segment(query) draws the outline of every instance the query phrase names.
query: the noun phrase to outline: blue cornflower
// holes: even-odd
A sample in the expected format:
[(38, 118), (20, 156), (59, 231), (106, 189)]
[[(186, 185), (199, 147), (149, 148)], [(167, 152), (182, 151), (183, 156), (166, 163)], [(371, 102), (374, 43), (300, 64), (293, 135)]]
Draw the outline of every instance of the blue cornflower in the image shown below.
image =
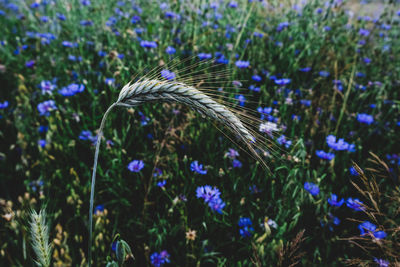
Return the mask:
[(388, 235), (383, 231), (377, 231), (373, 233), (374, 237), (377, 239), (383, 239)]
[(319, 74), (321, 77), (327, 77), (331, 74), (327, 71), (320, 71)]
[(242, 167), (242, 163), (240, 161), (236, 159), (235, 158), (232, 162), (232, 166), (235, 168), (241, 168)]
[(78, 138), (81, 140), (88, 140), (92, 142), (94, 144), (95, 144), (97, 140), (97, 136), (93, 136), (91, 131), (87, 130), (82, 130), (82, 131), (79, 136)]
[[(378, 265), (380, 267), (388, 267), (390, 266), (390, 262), (383, 259), (380, 259), (374, 258), (374, 260)], [(400, 10), (398, 13), (400, 17)]]
[(367, 37), (368, 35), (369, 37), (370, 31), (365, 29), (364, 29), (360, 29), (359, 31), (359, 35)]
[(322, 150), (317, 150), (316, 153), (317, 156), (321, 158), (326, 160), (330, 161), (336, 156), (332, 153), (329, 153)]
[(157, 47), (157, 43), (153, 41), (150, 41), (142, 40), (140, 43), (141, 46), (145, 48), (155, 48)]
[(202, 60), (211, 59), (212, 57), (211, 53), (199, 53), (198, 56), (199, 59)]
[(140, 20), (140, 16), (136, 15), (134, 15), (131, 19), (131, 23), (134, 24), (138, 23)]
[(329, 135), (326, 137), (326, 141), (329, 147), (333, 149), (338, 151), (347, 150), (350, 152), (354, 152), (355, 150), (355, 146), (354, 144), (350, 144), (346, 142), (342, 138), (337, 140), (337, 143), (336, 141), (336, 137), (333, 135)]
[(229, 147), (228, 152), (225, 153), (225, 157), (227, 157), (231, 159), (234, 159), (239, 156), (238, 150), (237, 152), (235, 149), (230, 148)]
[(290, 27), (290, 23), (288, 22), (283, 22), (279, 23), (276, 29), (277, 32), (279, 32), (288, 27), (289, 25)]
[(161, 71), (161, 76), (164, 78), (168, 80), (172, 80), (175, 79), (176, 76), (175, 73), (166, 69), (165, 69)]
[(40, 133), (44, 133), (48, 131), (48, 126), (45, 126), (41, 125), (40, 127), (39, 125), (38, 132)]
[(38, 145), (42, 148), (44, 148), (45, 147), (47, 143), (46, 140), (42, 139), (41, 138), (38, 142)]
[(338, 207), (342, 206), (343, 202), (344, 204), (344, 199), (338, 200), (338, 198), (336, 194), (331, 194), (331, 197), (327, 200), (330, 205)]
[(238, 3), (235, 1), (230, 1), (228, 5), (230, 8), (237, 8), (238, 7)]
[(8, 107), (9, 106), (9, 102), (8, 101), (4, 101), (2, 104), (0, 101), (0, 109), (4, 109)]
[(44, 80), (40, 83), (40, 87), (42, 91), (42, 94), (46, 94), (47, 93), (51, 95), (53, 90), (57, 87), (55, 83), (54, 84), (50, 81), (46, 80)]
[(58, 13), (56, 15), (59, 20), (61, 21), (65, 21), (66, 20), (66, 16), (64, 14)]
[(212, 187), (209, 185), (204, 185), (206, 186), (201, 186), (196, 189), (196, 197), (199, 198), (203, 198), (206, 203), (207, 203), (213, 199), (214, 198), (219, 198), (219, 197), (221, 193), (218, 188), (214, 187)]
[(90, 20), (81, 20), (80, 23), (81, 26), (92, 26), (93, 24), (94, 23)]
[(265, 35), (262, 33), (258, 32), (254, 32), (253, 35), (256, 37), (261, 38)]
[(315, 196), (318, 195), (320, 190), (318, 186), (315, 184), (311, 182), (305, 182), (304, 185), (304, 189), (308, 191), (311, 195)]
[(351, 175), (354, 176), (358, 176), (359, 174), (356, 169), (355, 169), (352, 165), (349, 169)]
[(64, 47), (73, 48), (73, 47), (77, 47), (78, 45), (78, 43), (74, 43), (69, 41), (63, 41), (62, 44)]
[(195, 161), (193, 161), (190, 166), (191, 170), (191, 171), (196, 172), (203, 175), (207, 174), (207, 170), (205, 169), (203, 169), (203, 164), (199, 164), (197, 160)]
[(144, 162), (141, 160), (134, 160), (129, 163), (127, 168), (132, 172), (140, 172), (144, 167)]
[(82, 0), (80, 1), (82, 5), (86, 6), (90, 6), (91, 4), (90, 0)]
[(169, 253), (165, 250), (158, 253), (156, 252), (151, 255), (150, 258), (151, 264), (155, 267), (160, 267), (164, 265), (165, 263), (169, 263), (170, 262), (169, 257), (170, 257)]
[(274, 80), (275, 84), (282, 86), (286, 85), (290, 83), (291, 83), (291, 79), (287, 78), (282, 78), (284, 79), (276, 79)]
[(368, 124), (368, 125), (372, 124), (374, 120), (372, 115), (367, 114), (363, 113), (359, 113), (358, 115), (357, 113), (357, 120), (362, 123)]
[(278, 144), (283, 145), (287, 148), (289, 148), (291, 146), (292, 142), (291, 140), (287, 140), (285, 135), (281, 135), (277, 140)]
[(235, 98), (236, 99), (238, 100), (240, 106), (243, 107), (245, 103), (246, 99), (243, 95), (236, 95)]
[(366, 208), (363, 207), (363, 202), (362, 202), (358, 199), (357, 198), (353, 199), (354, 198), (348, 198), (346, 201), (346, 205), (350, 208), (357, 211), (362, 211)]
[(85, 87), (83, 84), (78, 84), (72, 83), (65, 87), (64, 87), (58, 91), (58, 93), (64, 96), (72, 96), (78, 93), (80, 93), (84, 91)]
[(303, 67), (305, 68), (300, 68), (299, 71), (303, 72), (307, 72), (311, 71), (311, 67)]
[(222, 214), (222, 209), (226, 206), (225, 202), (223, 202), (221, 198), (214, 198), (209, 202), (208, 203), (209, 207), (213, 210), (221, 214)]
[(366, 233), (373, 232), (375, 231), (377, 227), (375, 227), (377, 226), (368, 221), (364, 221), (363, 223), (359, 224), (358, 228), (359, 228), (360, 231), (360, 235), (365, 235)]
[(54, 100), (48, 100), (38, 104), (37, 108), (40, 116), (50, 116), (50, 112), (53, 110), (56, 110), (57, 108)]
[(311, 100), (301, 99), (300, 102), (300, 104), (306, 106), (306, 107), (310, 107), (311, 105)]
[(340, 223), (340, 219), (337, 217), (333, 216), (332, 221), (334, 225), (339, 225)]
[(238, 226), (241, 227), (252, 226), (252, 222), (250, 218), (246, 217), (242, 217), (239, 219)]
[(106, 84), (110, 86), (114, 85), (115, 81), (115, 78), (106, 78), (105, 81)]
[(262, 81), (262, 77), (258, 75), (253, 75), (252, 78), (254, 81), (258, 82)]
[(165, 187), (166, 183), (166, 179), (162, 179), (164, 180), (161, 180), (157, 182), (157, 186), (162, 188)]
[(238, 68), (248, 68), (250, 65), (249, 61), (244, 61), (238, 60), (240, 61), (236, 61), (235, 64)]
[(254, 228), (252, 227), (245, 226), (247, 227), (244, 227), (240, 229), (239, 230), (240, 235), (243, 237), (248, 238), (246, 237), (251, 237), (252, 233), (253, 231), (254, 233)]
[(104, 212), (104, 205), (101, 204), (97, 205), (94, 209), (94, 214), (98, 215)]
[(26, 62), (25, 65), (26, 67), (31, 68), (34, 66), (35, 62), (35, 60), (30, 60)]
[(256, 92), (260, 92), (260, 87), (256, 87), (255, 85), (250, 85), (249, 88), (249, 90)]
[(174, 47), (170, 46), (168, 46), (165, 51), (167, 54), (171, 55), (176, 53), (176, 49)]

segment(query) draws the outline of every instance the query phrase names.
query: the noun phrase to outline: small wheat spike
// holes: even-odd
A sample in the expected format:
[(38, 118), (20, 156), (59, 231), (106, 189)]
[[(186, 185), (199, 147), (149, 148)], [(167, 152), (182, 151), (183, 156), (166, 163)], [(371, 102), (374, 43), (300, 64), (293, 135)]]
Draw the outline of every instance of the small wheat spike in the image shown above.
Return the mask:
[(122, 88), (117, 101), (108, 108), (103, 117), (98, 134), (96, 146), (92, 176), (90, 200), (89, 221), (89, 239), (88, 262), (90, 267), (91, 261), (92, 225), (96, 170), (101, 139), (103, 134), (103, 130), (106, 118), (112, 108), (116, 106), (135, 107), (146, 102), (155, 101), (172, 101), (184, 104), (192, 108), (202, 114), (212, 118), (218, 121), (224, 125), (234, 133), (238, 135), (240, 140), (247, 146), (254, 156), (262, 162), (262, 160), (253, 147), (255, 138), (237, 116), (226, 107), (212, 99), (212, 98), (194, 87), (179, 82), (167, 81), (144, 79), (134, 83), (129, 83)]
[(32, 246), (37, 258), (36, 263), (38, 266), (45, 267), (49, 267), (51, 260), (51, 249), (52, 251), (51, 245), (49, 242), (49, 232), (48, 227), (46, 223), (46, 214), (45, 210), (40, 210), (39, 214), (34, 210), (32, 210), (30, 216), (30, 225), (32, 241)]

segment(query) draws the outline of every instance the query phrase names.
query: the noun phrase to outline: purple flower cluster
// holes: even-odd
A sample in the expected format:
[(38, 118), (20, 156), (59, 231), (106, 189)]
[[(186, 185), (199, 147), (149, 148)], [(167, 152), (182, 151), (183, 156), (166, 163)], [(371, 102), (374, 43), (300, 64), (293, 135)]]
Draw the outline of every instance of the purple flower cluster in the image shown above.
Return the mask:
[(377, 226), (368, 221), (365, 221), (358, 226), (358, 227), (360, 231), (360, 235), (363, 236), (370, 234), (371, 234), (377, 239), (382, 239), (386, 237), (388, 235), (383, 231), (376, 231), (377, 227)]
[(221, 214), (222, 213), (222, 209), (224, 208), (226, 204), (224, 203), (220, 197), (221, 192), (220, 192), (218, 188), (209, 186), (210, 185), (204, 185), (206, 186), (201, 186), (196, 189), (196, 194), (197, 198), (202, 198), (209, 206), (212, 210), (216, 211)]
[(318, 150), (317, 149), (316, 154), (319, 158), (324, 159), (330, 161), (336, 156), (332, 153), (329, 153), (322, 150)]
[(164, 78), (168, 80), (172, 80), (175, 79), (176, 76), (175, 73), (166, 69), (165, 69), (161, 71), (161, 76)]

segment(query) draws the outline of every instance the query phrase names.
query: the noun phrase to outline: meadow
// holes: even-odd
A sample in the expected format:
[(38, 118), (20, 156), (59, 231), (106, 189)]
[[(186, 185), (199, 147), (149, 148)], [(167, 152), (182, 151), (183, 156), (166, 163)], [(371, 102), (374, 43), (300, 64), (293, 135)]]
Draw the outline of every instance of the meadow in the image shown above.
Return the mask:
[[(65, 1), (0, 0), (0, 266), (89, 266), (96, 266), (400, 266), (400, 1), (383, 1), (378, 14), (361, 14), (345, 0), (263, 1), (252, 0), (218, 1), (71, 0)], [(104, 114), (126, 88), (149, 79), (152, 87), (168, 83), (182, 85), (211, 103), (208, 97), (227, 108), (211, 104), (226, 115), (223, 119), (194, 101), (161, 92), (146, 98), (132, 96), (125, 106), (118, 106), (109, 112), (102, 135), (98, 131)], [(101, 140), (93, 211), (90, 211), (91, 176), (98, 135)], [(241, 120), (231, 123), (226, 118), (235, 115)], [(89, 225), (93, 225), (93, 241), (89, 240)], [(89, 214), (93, 215), (93, 224), (89, 222)]]

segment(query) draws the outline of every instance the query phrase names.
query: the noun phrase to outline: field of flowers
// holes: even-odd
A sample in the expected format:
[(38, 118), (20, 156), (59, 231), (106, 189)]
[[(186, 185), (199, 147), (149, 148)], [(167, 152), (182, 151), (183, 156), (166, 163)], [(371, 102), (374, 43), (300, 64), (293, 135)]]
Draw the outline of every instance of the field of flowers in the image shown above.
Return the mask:
[[(387, 1), (379, 15), (363, 15), (347, 10), (346, 0), (270, 1), (243, 0), (229, 1), (59, 0), (0, 0), (0, 266), (56, 266), (87, 266), (90, 258), (94, 266), (400, 266), (400, 7), (398, 1)], [(196, 108), (170, 101), (153, 101), (134, 107), (117, 107), (110, 112), (105, 125), (100, 151), (93, 213), (88, 212), (94, 152), (100, 123), (107, 108), (116, 101), (123, 86), (144, 77), (172, 82), (179, 81), (200, 89), (218, 102), (226, 105), (250, 127), (257, 138), (253, 152), (220, 122), (197, 112)], [(93, 214), (93, 239), (89, 256), (89, 214)], [(46, 224), (49, 233), (37, 234)], [(48, 237), (49, 248), (40, 249)]]

